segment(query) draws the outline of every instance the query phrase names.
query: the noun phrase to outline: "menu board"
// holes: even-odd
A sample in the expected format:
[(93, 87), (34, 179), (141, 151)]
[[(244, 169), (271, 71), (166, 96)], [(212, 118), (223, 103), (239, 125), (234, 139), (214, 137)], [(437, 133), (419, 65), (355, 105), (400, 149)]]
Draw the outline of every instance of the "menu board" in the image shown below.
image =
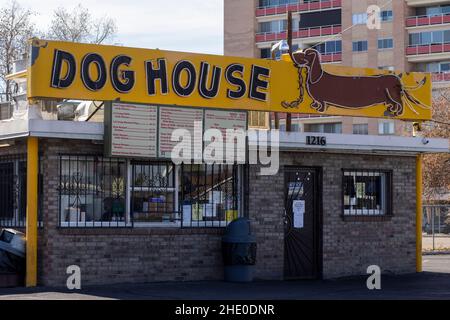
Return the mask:
[(119, 103), (112, 103), (111, 142), (111, 156), (144, 157), (153, 158), (157, 156), (157, 135), (158, 107), (154, 106)]
[(235, 158), (236, 160), (236, 155), (241, 159), (245, 159), (246, 144), (245, 143), (245, 136), (243, 139), (244, 143), (241, 145), (237, 145), (237, 141), (234, 139), (232, 143), (228, 143), (227, 136), (227, 130), (230, 129), (236, 130), (240, 130), (245, 133), (247, 128), (247, 113), (243, 112), (211, 110), (205, 110), (205, 130), (212, 129), (217, 129), (221, 131), (224, 140), (223, 141), (225, 147), (224, 154), (230, 154), (229, 152), (232, 148), (236, 148)]
[[(172, 133), (177, 129), (186, 129), (190, 134), (190, 138), (192, 142), (192, 155), (193, 159), (201, 159), (203, 151), (203, 109), (168, 107), (160, 107), (159, 122), (159, 156), (163, 158), (171, 158), (173, 148), (180, 142), (176, 141), (172, 141)], [(195, 121), (200, 125), (200, 132), (194, 135)], [(200, 153), (194, 153), (197, 149)]]

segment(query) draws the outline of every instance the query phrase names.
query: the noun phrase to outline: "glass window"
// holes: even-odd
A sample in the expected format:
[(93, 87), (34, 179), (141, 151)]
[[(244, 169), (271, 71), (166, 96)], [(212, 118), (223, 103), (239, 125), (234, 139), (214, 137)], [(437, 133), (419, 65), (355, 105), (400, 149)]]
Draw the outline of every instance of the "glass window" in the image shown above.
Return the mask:
[(363, 52), (368, 50), (368, 42), (366, 41), (354, 41), (353, 44), (353, 51), (356, 52)]
[(385, 22), (392, 21), (393, 19), (393, 12), (391, 10), (387, 10), (385, 11), (381, 11), (380, 16), (381, 16), (381, 20)]
[(218, 165), (183, 165), (181, 171), (181, 186), (180, 194), (182, 213), (182, 225), (185, 227), (202, 227), (225, 226), (239, 216), (239, 204), (240, 200), (239, 193), (238, 165)]
[(449, 43), (450, 41), (450, 30), (446, 30), (442, 33), (444, 34), (443, 36), (443, 40), (445, 43)]
[(420, 45), (420, 41), (421, 37), (420, 38), (420, 33), (413, 33), (409, 35), (410, 40), (409, 41), (409, 42), (411, 46)]
[(433, 32), (432, 33), (432, 43), (436, 43), (438, 44), (443, 43), (443, 31), (435, 31)]
[(60, 173), (59, 200), (60, 214), (59, 221), (62, 226), (79, 227), (93, 226), (119, 227), (124, 226), (129, 222), (129, 217), (126, 216), (126, 162), (122, 160), (90, 156), (60, 156)]
[(368, 125), (367, 123), (365, 124), (353, 124), (353, 134), (362, 135), (368, 135)]
[(352, 17), (352, 21), (353, 25), (355, 25), (366, 24), (367, 22), (368, 17), (367, 13), (360, 13), (356, 14), (353, 14)]
[(342, 123), (316, 123), (312, 124), (305, 124), (304, 126), (304, 130), (305, 132), (326, 133), (338, 133), (336, 134), (342, 133)]
[(177, 208), (176, 210), (175, 167), (172, 163), (164, 162), (159, 163), (149, 162), (132, 162), (131, 197), (131, 213), (133, 222), (155, 222), (159, 223), (170, 222), (176, 222), (179, 218)]
[(442, 12), (441, 8), (438, 6), (434, 7), (429, 7), (426, 9), (427, 13), (427, 15), (431, 16), (440, 15)]
[(394, 135), (395, 133), (395, 123), (391, 121), (387, 121), (389, 122), (380, 122), (379, 125), (379, 134), (382, 135)]
[(391, 172), (387, 171), (363, 170), (343, 170), (343, 190), (344, 216), (369, 216), (373, 215), (384, 216), (392, 214), (391, 209), (392, 208), (391, 201), (392, 197), (391, 190)]
[(391, 38), (387, 38), (389, 39), (379, 39), (378, 42), (378, 49), (389, 49), (393, 48), (393, 39)]
[(326, 52), (328, 53), (332, 53), (336, 52), (336, 45), (335, 41), (328, 41), (330, 42), (326, 42)]
[(342, 42), (343, 41), (339, 40), (337, 41), (336, 42), (336, 52), (338, 53), (342, 52)]
[(450, 62), (444, 62), (446, 63), (441, 63), (440, 66), (440, 72), (450, 72)]
[(420, 40), (420, 44), (423, 45), (431, 44), (432, 42), (432, 33), (430, 32), (424, 32), (420, 34), (421, 39)]
[(264, 59), (270, 59), (271, 57), (271, 48), (264, 48), (260, 50), (261, 54), (261, 58)]

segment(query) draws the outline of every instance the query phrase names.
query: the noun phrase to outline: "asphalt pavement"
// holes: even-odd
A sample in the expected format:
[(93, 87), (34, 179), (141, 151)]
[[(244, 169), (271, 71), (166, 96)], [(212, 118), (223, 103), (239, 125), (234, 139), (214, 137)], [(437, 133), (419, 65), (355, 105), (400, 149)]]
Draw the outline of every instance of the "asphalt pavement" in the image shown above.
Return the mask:
[(450, 255), (426, 255), (424, 259), (424, 273), (397, 276), (383, 275), (381, 279), (381, 290), (368, 290), (366, 284), (367, 277), (360, 277), (332, 280), (308, 281), (257, 281), (248, 284), (230, 283), (217, 281), (213, 282), (178, 282), (139, 284), (129, 284), (85, 287), (78, 291), (72, 291), (42, 287), (29, 289), (25, 288), (0, 289), (0, 299), (47, 300), (69, 300), (138, 299), (203, 300), (267, 300), (330, 299), (450, 299)]

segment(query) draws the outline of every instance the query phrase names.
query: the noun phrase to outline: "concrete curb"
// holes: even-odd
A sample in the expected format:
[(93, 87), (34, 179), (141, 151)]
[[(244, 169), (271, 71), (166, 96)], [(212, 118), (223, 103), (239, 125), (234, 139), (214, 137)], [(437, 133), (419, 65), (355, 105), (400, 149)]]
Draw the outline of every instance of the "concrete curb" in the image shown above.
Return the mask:
[(450, 250), (446, 250), (442, 251), (435, 251), (425, 252), (421, 253), (425, 256), (426, 255), (450, 255)]

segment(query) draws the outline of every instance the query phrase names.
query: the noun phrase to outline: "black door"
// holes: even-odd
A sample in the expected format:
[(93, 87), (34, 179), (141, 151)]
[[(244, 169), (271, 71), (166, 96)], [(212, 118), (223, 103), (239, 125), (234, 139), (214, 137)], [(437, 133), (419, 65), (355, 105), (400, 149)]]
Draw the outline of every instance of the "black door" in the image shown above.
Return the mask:
[(284, 272), (286, 279), (314, 279), (320, 277), (321, 261), (321, 232), (320, 201), (321, 197), (320, 192), (320, 170), (312, 168), (286, 168), (285, 173), (285, 250)]

